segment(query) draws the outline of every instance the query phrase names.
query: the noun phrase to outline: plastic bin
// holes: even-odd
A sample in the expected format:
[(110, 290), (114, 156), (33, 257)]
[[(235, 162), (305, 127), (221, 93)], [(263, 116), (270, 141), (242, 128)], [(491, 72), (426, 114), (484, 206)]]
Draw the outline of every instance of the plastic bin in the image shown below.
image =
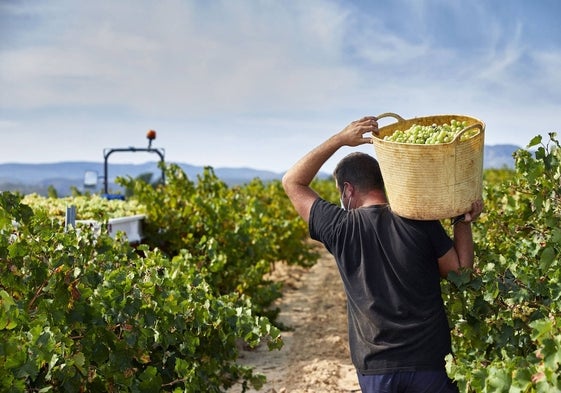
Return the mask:
[(131, 243), (136, 243), (140, 242), (143, 238), (142, 227), (142, 222), (146, 215), (133, 215), (135, 216), (130, 216), (114, 218), (108, 220), (107, 223), (108, 232), (111, 237), (114, 238), (118, 232), (124, 232), (130, 244)]

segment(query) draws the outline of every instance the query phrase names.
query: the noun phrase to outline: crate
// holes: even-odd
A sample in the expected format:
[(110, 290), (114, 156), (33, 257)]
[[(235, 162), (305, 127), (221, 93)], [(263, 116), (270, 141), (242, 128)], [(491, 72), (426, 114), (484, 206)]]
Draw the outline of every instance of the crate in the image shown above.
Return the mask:
[[(405, 119), (393, 113), (385, 113), (376, 118), (393, 117), (397, 122), (380, 127), (378, 135), (373, 137), (373, 144), (384, 180), (389, 204), (395, 213), (406, 218), (421, 220), (436, 220), (453, 217), (470, 211), (472, 203), (482, 196), (483, 157), (485, 124), (479, 119), (464, 115), (437, 115)], [(382, 140), (397, 130), (407, 130), (413, 125), (450, 124), (452, 119), (467, 122), (467, 127), (460, 132), (452, 142), (439, 144), (427, 145), (392, 142)], [(477, 134), (464, 141), (460, 141), (460, 135), (475, 128), (479, 130)]]
[(128, 216), (108, 219), (107, 226), (109, 235), (113, 238), (115, 238), (118, 232), (123, 232), (130, 243), (138, 243), (142, 240), (144, 236), (142, 230), (142, 224), (145, 218), (145, 215), (136, 215), (132, 216)]

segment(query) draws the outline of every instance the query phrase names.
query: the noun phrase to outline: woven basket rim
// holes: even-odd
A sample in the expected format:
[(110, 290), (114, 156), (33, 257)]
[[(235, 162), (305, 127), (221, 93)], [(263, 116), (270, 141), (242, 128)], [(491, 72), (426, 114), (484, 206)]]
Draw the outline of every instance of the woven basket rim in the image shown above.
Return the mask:
[[(399, 126), (400, 124), (404, 126), (415, 124), (416, 120), (426, 121), (431, 119), (446, 118), (450, 119), (457, 118), (467, 118), (473, 121), (473, 123), (469, 125), (478, 124), (481, 126), (478, 134), (473, 135), (472, 138), (480, 134), (484, 134), (486, 125), (481, 119), (470, 115), (460, 114), (439, 114), (435, 115), (419, 116), (407, 119), (405, 119), (398, 115), (393, 113), (387, 113), (386, 115), (394, 115), (398, 117), (397, 121), (393, 123), (385, 125), (379, 128), (378, 134), (373, 133), (372, 143), (382, 142), (383, 143), (400, 145), (421, 146), (426, 146), (422, 148), (430, 148), (436, 145), (450, 145), (465, 142), (466, 140), (462, 141), (455, 137), (451, 142), (446, 142), (435, 144), (420, 144), (385, 140), (380, 136), (383, 130)], [(391, 116), (383, 116), (387, 118)], [(406, 132), (406, 129), (402, 130)]]

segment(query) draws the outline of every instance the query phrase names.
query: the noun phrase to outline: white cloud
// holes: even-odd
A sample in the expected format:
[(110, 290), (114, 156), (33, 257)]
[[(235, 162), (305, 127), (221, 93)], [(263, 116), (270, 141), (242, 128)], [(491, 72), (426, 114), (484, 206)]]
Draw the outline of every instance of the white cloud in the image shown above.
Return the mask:
[[(29, 1), (20, 6), (0, 7), (1, 18), (8, 14), (25, 24), (9, 23), (9, 44), (0, 45), (0, 85), (1, 131), (25, 134), (40, 128), (61, 138), (75, 130), (87, 136), (88, 145), (74, 150), (98, 152), (102, 147), (135, 142), (148, 127), (162, 132), (157, 143), (167, 144), (171, 155), (213, 163), (285, 168), (315, 143), (361, 115), (392, 111), (408, 117), (445, 112), (470, 114), (489, 121), (489, 138), (526, 140), (525, 131), (511, 119), (521, 113), (533, 118), (539, 117), (544, 128), (553, 121), (547, 111), (559, 111), (561, 49), (555, 41), (543, 47), (530, 40), (528, 21), (514, 17), (486, 1), (465, 2), (436, 0), (390, 2), (304, 1), (284, 2), (265, 0), (193, 2), (179, 0), (78, 2), (66, 0)], [(216, 141), (232, 143), (231, 136), (241, 144), (234, 150)]]
[[(234, 113), (254, 111), (285, 111), (296, 108), (303, 111), (331, 98), (355, 75), (337, 64), (340, 51), (336, 43), (342, 39), (339, 32), (344, 18), (337, 8), (306, 6), (300, 3), (252, 2), (233, 3), (225, 2), (208, 4), (178, 2), (146, 3), (144, 7), (135, 7), (137, 3), (117, 2), (98, 7), (97, 3), (82, 4), (77, 8), (69, 3), (73, 20), (68, 20), (60, 8), (54, 14), (63, 14), (51, 22), (56, 33), (49, 44), (6, 53), (2, 69), (10, 107), (15, 108), (50, 106), (116, 106), (151, 115), (189, 117), (207, 116), (216, 113)], [(268, 102), (270, 107), (263, 107), (263, 102)]]

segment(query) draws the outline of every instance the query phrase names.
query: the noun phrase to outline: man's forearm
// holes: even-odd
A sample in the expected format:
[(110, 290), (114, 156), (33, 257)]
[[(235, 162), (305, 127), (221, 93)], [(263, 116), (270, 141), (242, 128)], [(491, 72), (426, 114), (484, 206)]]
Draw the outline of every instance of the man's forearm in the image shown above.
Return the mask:
[(474, 247), (471, 226), (471, 224), (467, 222), (460, 222), (454, 225), (454, 246), (458, 255), (460, 266), (460, 268), (472, 268), (474, 263)]
[(284, 189), (298, 213), (308, 223), (311, 206), (319, 196), (310, 188), (310, 184), (325, 162), (343, 145), (342, 139), (338, 134), (331, 137), (301, 158), (294, 166), (287, 171), (283, 177), (282, 182)]
[(303, 157), (291, 168), (287, 171), (283, 178), (283, 182), (308, 186), (313, 180), (323, 165), (337, 150), (343, 146), (342, 139), (337, 133), (331, 137), (308, 153)]
[(371, 136), (364, 136), (365, 133), (377, 133), (377, 122), (375, 117), (367, 116), (348, 125), (341, 131), (331, 137), (300, 159), (292, 168), (288, 170), (283, 179), (283, 184), (288, 185), (300, 185), (308, 186), (317, 174), (323, 165), (337, 150), (343, 146), (356, 146), (367, 143), (371, 143)]
[(286, 172), (285, 177), (289, 177), (292, 182), (301, 185), (309, 185), (325, 163), (338, 150), (343, 146), (341, 138), (336, 134), (311, 151), (299, 160), (291, 169)]

